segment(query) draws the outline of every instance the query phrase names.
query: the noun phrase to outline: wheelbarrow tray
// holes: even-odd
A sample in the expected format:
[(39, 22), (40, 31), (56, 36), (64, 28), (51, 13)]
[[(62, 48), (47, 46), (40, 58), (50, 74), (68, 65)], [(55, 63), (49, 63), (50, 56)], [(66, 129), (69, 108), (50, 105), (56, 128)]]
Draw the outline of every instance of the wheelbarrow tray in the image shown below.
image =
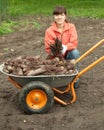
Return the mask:
[(71, 81), (75, 78), (78, 73), (77, 69), (75, 72), (76, 73), (71, 74), (63, 75), (65, 74), (59, 75), (44, 75), (30, 76), (21, 76), (10, 74), (7, 73), (3, 71), (3, 65), (4, 67), (3, 63), (1, 66), (0, 64), (0, 71), (4, 74), (10, 77), (11, 78), (22, 87), (28, 83), (32, 81), (41, 81), (47, 83), (49, 85), (51, 86), (49, 87), (56, 87), (65, 86), (69, 84), (70, 82), (71, 84)]

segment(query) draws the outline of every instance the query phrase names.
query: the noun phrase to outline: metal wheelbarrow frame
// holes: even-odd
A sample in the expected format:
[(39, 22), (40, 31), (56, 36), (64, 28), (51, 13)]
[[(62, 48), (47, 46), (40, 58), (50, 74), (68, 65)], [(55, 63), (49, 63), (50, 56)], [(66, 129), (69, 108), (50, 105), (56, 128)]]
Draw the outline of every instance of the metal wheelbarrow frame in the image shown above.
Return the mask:
[[(76, 73), (71, 75), (61, 75), (51, 76), (53, 75), (47, 76), (32, 76), (28, 77), (24, 76), (18, 77), (20, 76), (15, 76), (7, 74), (5, 75), (8, 75), (8, 80), (15, 86), (19, 89), (21, 89), (19, 98), (20, 102), (20, 106), (21, 104), (23, 109), (26, 113), (32, 114), (37, 113), (43, 113), (49, 110), (52, 106), (54, 102), (54, 100), (63, 105), (66, 106), (75, 102), (76, 100), (76, 94), (74, 86), (75, 83), (79, 78), (81, 76), (95, 66), (100, 62), (104, 60), (104, 56), (101, 57), (89, 65), (79, 72), (76, 71)], [(104, 43), (104, 39), (97, 43), (81, 56), (76, 60), (76, 64), (79, 62), (94, 50), (98, 47)], [(67, 93), (71, 92), (72, 98), (67, 101), (64, 100), (59, 97), (55, 96), (53, 92), (55, 92), (61, 95)], [(64, 85), (68, 86), (63, 90), (61, 90), (57, 87), (64, 86), (66, 86)], [(4, 71), (3, 73), (5, 74)]]

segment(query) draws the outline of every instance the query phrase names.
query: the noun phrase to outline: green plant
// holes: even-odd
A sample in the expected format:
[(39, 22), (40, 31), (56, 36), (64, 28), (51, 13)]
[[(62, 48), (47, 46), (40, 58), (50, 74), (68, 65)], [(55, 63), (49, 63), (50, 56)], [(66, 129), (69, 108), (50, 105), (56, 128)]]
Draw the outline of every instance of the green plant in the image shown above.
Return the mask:
[(41, 27), (42, 26), (38, 23), (40, 22), (37, 22), (35, 19), (33, 22), (35, 28), (40, 29)]
[(16, 22), (10, 21), (4, 21), (6, 22), (2, 22), (0, 26), (0, 35), (6, 34), (10, 33), (14, 31), (12, 28), (12, 27), (16, 25)]

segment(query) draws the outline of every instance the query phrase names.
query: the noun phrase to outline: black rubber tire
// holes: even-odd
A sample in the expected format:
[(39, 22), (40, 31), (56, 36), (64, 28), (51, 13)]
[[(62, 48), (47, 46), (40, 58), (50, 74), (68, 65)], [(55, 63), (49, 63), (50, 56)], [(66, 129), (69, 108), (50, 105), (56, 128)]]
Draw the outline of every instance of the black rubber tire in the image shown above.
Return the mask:
[[(48, 110), (49, 112), (49, 110), (52, 106), (54, 102), (54, 93), (50, 86), (47, 84), (43, 82), (37, 81), (33, 81), (29, 83), (24, 86), (21, 90), (19, 94), (19, 103), (24, 112), (28, 113), (29, 114), (44, 113), (46, 113)], [(41, 108), (37, 109), (34, 109), (30, 107), (29, 106), (26, 101), (26, 98), (29, 92), (33, 91), (31, 90), (40, 90), (44, 92), (46, 94), (47, 100), (46, 104)]]

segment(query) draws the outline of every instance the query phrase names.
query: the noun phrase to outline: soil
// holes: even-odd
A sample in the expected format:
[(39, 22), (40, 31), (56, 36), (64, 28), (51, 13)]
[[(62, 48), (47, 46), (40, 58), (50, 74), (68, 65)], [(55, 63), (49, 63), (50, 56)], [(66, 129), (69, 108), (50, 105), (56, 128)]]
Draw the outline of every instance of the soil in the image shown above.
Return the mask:
[[(95, 66), (83, 75), (80, 78), (80, 84), (79, 88), (75, 89), (77, 97), (76, 102), (72, 104), (65, 107), (56, 102), (55, 102), (53, 106), (47, 113), (41, 114), (35, 114), (29, 115), (23, 112), (19, 106), (17, 96), (20, 90), (19, 90), (11, 83), (7, 79), (9, 78), (5, 75), (0, 72), (0, 130), (73, 130), (104, 130), (104, 61)], [(41, 28), (37, 29), (35, 28), (31, 28), (31, 24), (28, 28), (22, 27), (24, 30), (19, 28), (14, 32), (8, 35), (0, 36), (0, 65), (4, 62), (9, 58), (13, 58), (17, 57), (21, 55), (37, 55), (41, 53), (42, 58), (46, 58), (46, 53), (44, 49), (44, 33), (46, 29), (52, 21), (52, 19), (48, 17), (39, 16), (35, 18), (41, 23)], [(78, 48), (81, 55), (89, 49), (95, 44), (104, 38), (104, 19), (86, 18), (70, 18), (70, 21), (75, 24), (76, 28), (77, 28), (79, 44)], [(104, 56), (104, 44), (98, 48), (80, 62), (80, 71), (82, 70), (97, 59), (102, 56)], [(29, 21), (34, 18), (28, 17)]]

